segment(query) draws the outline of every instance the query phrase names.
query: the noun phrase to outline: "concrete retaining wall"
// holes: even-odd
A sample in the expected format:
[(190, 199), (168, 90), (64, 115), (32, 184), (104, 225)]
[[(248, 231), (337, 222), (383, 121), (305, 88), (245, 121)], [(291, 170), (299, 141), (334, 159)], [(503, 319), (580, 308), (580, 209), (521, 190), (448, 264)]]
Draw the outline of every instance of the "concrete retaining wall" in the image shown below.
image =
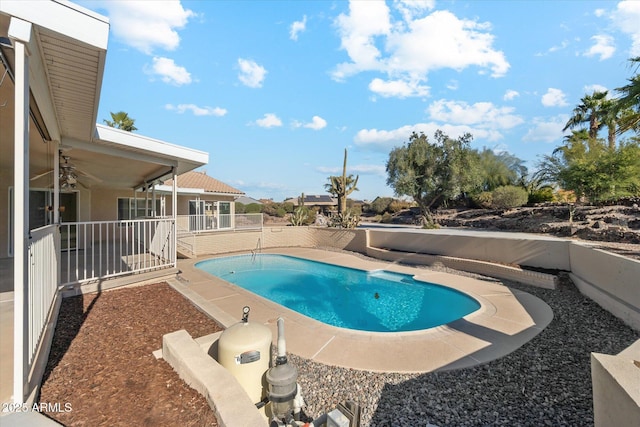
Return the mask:
[(571, 270), (570, 277), (583, 294), (595, 301), (604, 308), (621, 319), (636, 330), (640, 330), (640, 262), (632, 259), (589, 247), (588, 245), (573, 242), (570, 246)]
[(198, 256), (233, 252), (254, 250), (259, 247), (266, 248), (291, 247), (331, 247), (356, 252), (365, 253), (367, 245), (367, 230), (361, 229), (349, 230), (309, 227), (284, 227), (266, 227), (261, 231), (237, 231), (210, 233), (197, 235), (195, 241), (195, 250)]
[(252, 401), (233, 375), (205, 352), (195, 340), (184, 329), (163, 336), (162, 356), (186, 383), (205, 397), (216, 416), (219, 425), (223, 427), (246, 426), (268, 426), (267, 420), (262, 417)]
[(507, 264), (554, 269), (570, 270), (569, 252), (568, 248), (570, 241), (562, 239), (519, 233), (485, 232), (441, 229), (437, 230), (418, 230), (398, 229), (396, 230), (370, 230), (369, 243), (371, 247), (435, 255), (439, 255)]
[(593, 390), (594, 427), (627, 426), (640, 425), (640, 367), (637, 362), (640, 358), (640, 339), (616, 356), (596, 353), (591, 353), (591, 370)]

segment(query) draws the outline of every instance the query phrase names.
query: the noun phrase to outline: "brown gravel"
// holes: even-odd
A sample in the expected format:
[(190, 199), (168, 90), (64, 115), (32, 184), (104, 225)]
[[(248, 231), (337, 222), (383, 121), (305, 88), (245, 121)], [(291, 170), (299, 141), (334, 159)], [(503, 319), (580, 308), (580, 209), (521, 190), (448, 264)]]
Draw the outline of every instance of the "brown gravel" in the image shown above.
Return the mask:
[(221, 330), (220, 326), (200, 311), (166, 283), (151, 285), (125, 288), (63, 299), (39, 400), (54, 408), (55, 412), (44, 412), (47, 416), (67, 426), (218, 426), (215, 416), (203, 397), (184, 383), (165, 361), (155, 359), (152, 352), (162, 347), (162, 335), (185, 328), (195, 338)]

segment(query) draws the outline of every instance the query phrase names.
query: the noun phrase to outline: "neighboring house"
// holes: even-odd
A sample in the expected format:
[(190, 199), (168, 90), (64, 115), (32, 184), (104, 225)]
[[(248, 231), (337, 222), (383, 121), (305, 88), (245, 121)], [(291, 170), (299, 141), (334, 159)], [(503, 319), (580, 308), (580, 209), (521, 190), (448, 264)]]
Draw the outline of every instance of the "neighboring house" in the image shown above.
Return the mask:
[[(2, 303), (2, 310), (13, 311), (14, 356), (11, 370), (13, 374), (13, 402), (22, 403), (37, 389), (48, 350), (47, 339), (54, 329), (48, 324), (60, 303), (62, 289), (74, 288), (90, 281), (104, 287), (108, 278), (161, 271), (176, 267), (177, 222), (180, 209), (188, 210), (191, 196), (179, 193), (174, 179), (208, 163), (208, 153), (96, 124), (109, 34), (109, 23), (107, 18), (67, 1), (26, 1), (0, 0), (0, 7), (0, 97), (0, 261), (3, 271), (14, 272), (0, 278), (2, 289), (13, 289), (13, 307)], [(235, 190), (209, 195), (204, 185), (200, 187), (200, 200), (212, 200), (221, 209), (232, 211), (233, 198), (242, 193)], [(12, 363), (5, 358), (0, 363), (3, 370), (0, 400), (5, 401), (6, 365)], [(164, 193), (159, 192), (165, 203), (157, 201), (154, 189), (164, 182)], [(173, 185), (166, 187), (168, 178)]]
[[(198, 231), (230, 229), (235, 228), (235, 200), (246, 193), (207, 175), (206, 172), (190, 171), (177, 177), (177, 216), (184, 221), (188, 216), (188, 227), (186, 222), (179, 220), (178, 225), (178, 230)], [(164, 184), (155, 187), (155, 191), (162, 195), (171, 194), (174, 180), (169, 178)]]

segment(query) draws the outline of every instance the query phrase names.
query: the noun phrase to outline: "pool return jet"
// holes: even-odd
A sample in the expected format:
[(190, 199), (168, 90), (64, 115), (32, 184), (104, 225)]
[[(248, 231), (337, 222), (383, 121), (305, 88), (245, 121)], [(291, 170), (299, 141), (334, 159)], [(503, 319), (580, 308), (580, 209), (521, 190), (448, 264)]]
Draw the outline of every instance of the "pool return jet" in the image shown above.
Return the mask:
[(284, 319), (280, 316), (277, 321), (277, 355), (274, 367), (270, 367), (272, 335), (271, 330), (265, 325), (250, 323), (248, 319), (250, 308), (245, 305), (242, 320), (225, 330), (221, 335), (218, 342), (218, 362), (235, 377), (268, 421), (270, 427), (298, 427), (302, 426), (315, 427), (360, 427), (360, 408), (358, 404), (350, 401), (342, 402), (333, 410), (309, 421), (302, 420), (302, 409), (305, 405), (300, 386), (297, 382), (298, 374), (297, 368), (287, 360), (284, 329)]

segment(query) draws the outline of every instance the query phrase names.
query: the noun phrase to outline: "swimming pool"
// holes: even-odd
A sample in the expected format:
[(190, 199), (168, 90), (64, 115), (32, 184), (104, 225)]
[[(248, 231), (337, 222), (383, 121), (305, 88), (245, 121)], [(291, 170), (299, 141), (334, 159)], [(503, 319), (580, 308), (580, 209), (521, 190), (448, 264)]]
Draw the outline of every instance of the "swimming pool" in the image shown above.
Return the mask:
[(196, 263), (196, 267), (229, 282), (302, 314), (330, 325), (343, 328), (377, 332), (397, 332), (421, 330), (449, 323), (477, 310), (481, 306), (476, 300), (463, 293), (447, 287), (415, 280), (409, 275), (380, 270), (369, 272), (284, 255), (258, 254), (216, 258)]

